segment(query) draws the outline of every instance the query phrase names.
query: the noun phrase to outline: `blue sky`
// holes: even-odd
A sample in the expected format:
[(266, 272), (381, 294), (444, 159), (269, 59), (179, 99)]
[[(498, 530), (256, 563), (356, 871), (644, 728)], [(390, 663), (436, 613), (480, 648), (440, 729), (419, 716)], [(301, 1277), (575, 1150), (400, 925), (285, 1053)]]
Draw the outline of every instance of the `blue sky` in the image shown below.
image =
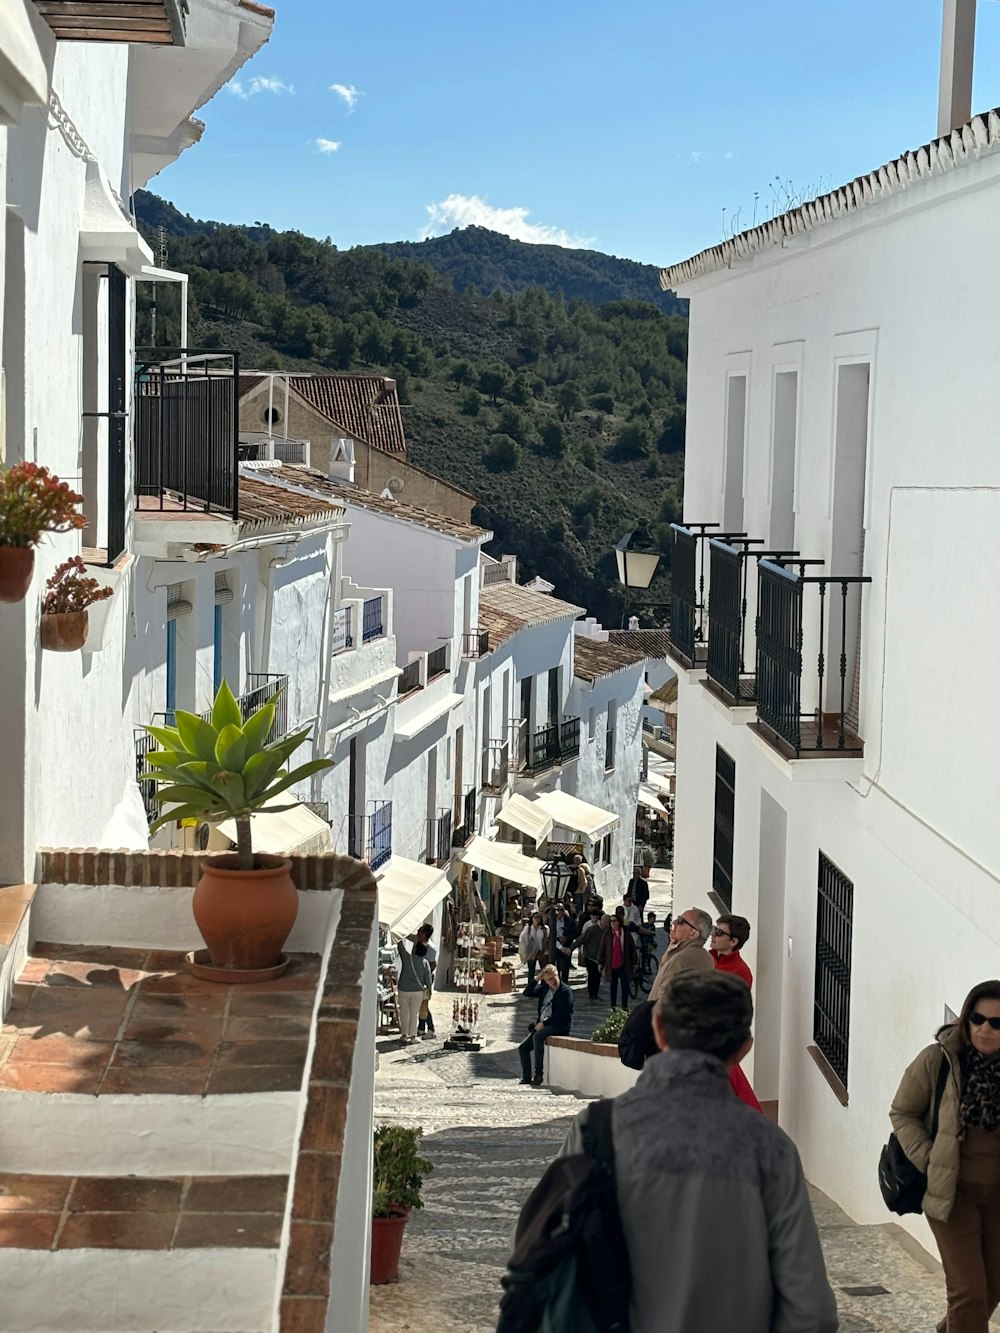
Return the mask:
[[(237, 222), (261, 221), (331, 239), (340, 247), (443, 233), (472, 220), (529, 240), (579, 244), (662, 266), (717, 242), (738, 209), (744, 226), (768, 213), (779, 177), (794, 194), (830, 188), (934, 137), (942, 0), (756, 0), (528, 0), (381, 0), (276, 0), (277, 16), (272, 40), (200, 114), (208, 126), (201, 142), (149, 185), (194, 216)], [(974, 110), (1000, 104), (1000, 0), (979, 0)]]

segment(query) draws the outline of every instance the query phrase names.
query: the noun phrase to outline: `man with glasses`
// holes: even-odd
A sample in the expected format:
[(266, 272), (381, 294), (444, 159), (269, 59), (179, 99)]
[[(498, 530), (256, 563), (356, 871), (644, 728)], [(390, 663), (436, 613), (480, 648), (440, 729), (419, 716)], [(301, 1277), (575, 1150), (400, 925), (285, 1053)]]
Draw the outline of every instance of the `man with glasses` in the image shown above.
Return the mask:
[(714, 963), (704, 947), (712, 929), (712, 918), (708, 913), (696, 908), (687, 908), (674, 919), (670, 931), (670, 943), (662, 958), (650, 992), (650, 1001), (654, 1003), (660, 998), (672, 980), (683, 972), (692, 971), (711, 972), (714, 968)]
[(729, 914), (722, 914), (717, 920), (716, 925), (712, 928), (710, 953), (716, 969), (739, 977), (748, 987), (752, 989), (753, 978), (751, 970), (740, 955), (740, 950), (750, 937), (751, 929), (749, 921), (745, 917)]

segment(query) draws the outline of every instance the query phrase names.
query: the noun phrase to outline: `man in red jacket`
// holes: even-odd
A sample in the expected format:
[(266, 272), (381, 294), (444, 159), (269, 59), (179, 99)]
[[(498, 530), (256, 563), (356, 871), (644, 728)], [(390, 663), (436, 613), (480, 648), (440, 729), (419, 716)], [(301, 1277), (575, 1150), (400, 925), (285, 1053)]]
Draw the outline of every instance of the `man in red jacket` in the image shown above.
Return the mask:
[(729, 914), (725, 914), (719, 917), (711, 933), (711, 947), (709, 951), (717, 970), (733, 974), (743, 980), (748, 987), (752, 987), (753, 977), (750, 969), (740, 955), (740, 949), (748, 941), (751, 931), (750, 923), (745, 917)]

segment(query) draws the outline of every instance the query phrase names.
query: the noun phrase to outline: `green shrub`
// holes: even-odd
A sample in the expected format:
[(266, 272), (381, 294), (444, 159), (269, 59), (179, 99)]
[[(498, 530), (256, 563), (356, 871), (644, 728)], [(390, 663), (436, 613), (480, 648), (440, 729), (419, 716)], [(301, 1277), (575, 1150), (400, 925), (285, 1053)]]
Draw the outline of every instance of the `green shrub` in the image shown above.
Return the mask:
[(592, 1036), (591, 1040), (597, 1043), (604, 1043), (617, 1045), (624, 1025), (629, 1016), (629, 1010), (618, 1008), (613, 1008), (606, 1019), (596, 1028)]
[(374, 1129), (373, 1190), (372, 1217), (388, 1217), (394, 1207), (422, 1208), (423, 1204), (421, 1193), (424, 1177), (433, 1170), (432, 1163), (418, 1153), (418, 1143), (423, 1131), (421, 1127), (412, 1128), (399, 1125), (383, 1125)]

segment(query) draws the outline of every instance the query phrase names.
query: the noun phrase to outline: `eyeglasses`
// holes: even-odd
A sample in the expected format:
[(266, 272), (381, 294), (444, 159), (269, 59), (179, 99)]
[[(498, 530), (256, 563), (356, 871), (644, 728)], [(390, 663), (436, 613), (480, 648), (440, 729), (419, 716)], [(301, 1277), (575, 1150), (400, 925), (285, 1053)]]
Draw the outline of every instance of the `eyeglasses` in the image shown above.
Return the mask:
[(698, 930), (698, 927), (694, 926), (689, 920), (682, 916), (675, 919), (674, 925), (683, 925), (694, 930)]
[(1000, 1031), (1000, 1017), (989, 1017), (977, 1011), (970, 1013), (969, 1020), (970, 1024), (978, 1028), (985, 1023), (994, 1031)]
[(735, 938), (733, 935), (718, 927), (713, 927), (711, 933), (715, 937), (723, 937), (732, 940)]

